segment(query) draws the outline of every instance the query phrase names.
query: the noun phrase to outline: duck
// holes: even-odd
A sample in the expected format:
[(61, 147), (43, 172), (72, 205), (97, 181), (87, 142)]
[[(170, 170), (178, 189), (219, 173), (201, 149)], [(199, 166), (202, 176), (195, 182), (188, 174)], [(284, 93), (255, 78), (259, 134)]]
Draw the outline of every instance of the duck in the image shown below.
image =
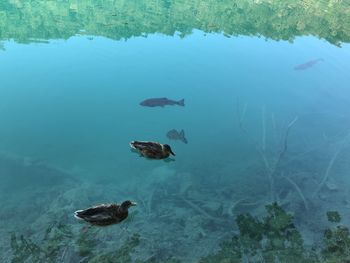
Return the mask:
[(175, 154), (172, 150), (170, 146), (167, 144), (162, 144), (158, 142), (140, 141), (133, 141), (131, 142), (130, 143), (130, 147), (133, 149), (137, 150), (141, 155), (142, 156), (151, 159), (163, 159), (167, 158), (171, 155), (175, 156)]
[(85, 209), (81, 210), (74, 211), (74, 217), (80, 220), (83, 220), (93, 225), (105, 226), (108, 225), (120, 223), (128, 217), (128, 209), (132, 206), (137, 206), (136, 202), (128, 200), (120, 204), (102, 204)]

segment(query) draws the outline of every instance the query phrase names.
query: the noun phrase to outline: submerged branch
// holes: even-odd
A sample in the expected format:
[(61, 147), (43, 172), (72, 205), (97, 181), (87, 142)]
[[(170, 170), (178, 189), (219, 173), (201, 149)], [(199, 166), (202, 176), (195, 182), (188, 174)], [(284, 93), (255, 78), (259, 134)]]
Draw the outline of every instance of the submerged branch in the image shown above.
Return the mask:
[(313, 195), (314, 198), (319, 192), (322, 188), (328, 179), (330, 175), (330, 172), (333, 167), (334, 164), (338, 157), (338, 156), (345, 146), (345, 145), (347, 141), (350, 136), (350, 131), (344, 138), (341, 143), (339, 147), (336, 151), (333, 156), (329, 162), (325, 172), (324, 176), (322, 180), (318, 186), (317, 189)]
[(182, 196), (179, 197), (183, 200), (181, 201), (183, 201), (192, 208), (199, 213), (208, 218), (214, 221), (220, 221), (219, 219), (215, 218), (209, 214), (197, 205)]
[(262, 111), (262, 149), (265, 153), (266, 149), (266, 130), (265, 115), (265, 106), (263, 106)]
[[(281, 162), (288, 149), (288, 139), (290, 130), (298, 120), (298, 115), (288, 124), (286, 131), (284, 135), (283, 143), (283, 147), (279, 153), (277, 159), (273, 165), (269, 164), (266, 154), (266, 135), (265, 112), (265, 107), (262, 108), (262, 143), (260, 144), (254, 139), (250, 136), (248, 132), (243, 125), (243, 119), (245, 115), (247, 107), (247, 104), (244, 105), (243, 111), (241, 114), (239, 107), (239, 103), (237, 103), (237, 112), (239, 123), (240, 128), (246, 135), (255, 145), (258, 151), (262, 158), (264, 164), (267, 171), (267, 175), (270, 183), (271, 199), (273, 201), (275, 201), (274, 177), (274, 176)], [(275, 128), (274, 117), (273, 119), (273, 124)]]
[(298, 185), (290, 178), (286, 176), (285, 177), (282, 173), (282, 177), (286, 179), (290, 184), (294, 186), (295, 190), (296, 189), (304, 204), (304, 206), (307, 212), (309, 210), (307, 202), (305, 197), (302, 191)]

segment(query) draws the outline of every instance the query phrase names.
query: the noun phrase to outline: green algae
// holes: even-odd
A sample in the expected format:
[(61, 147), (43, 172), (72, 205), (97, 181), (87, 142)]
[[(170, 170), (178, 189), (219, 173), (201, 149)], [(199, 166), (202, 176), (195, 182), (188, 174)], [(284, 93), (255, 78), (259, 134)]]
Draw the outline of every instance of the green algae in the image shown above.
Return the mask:
[[(250, 214), (241, 214), (236, 217), (236, 223), (240, 233), (235, 235), (230, 240), (222, 242), (218, 251), (200, 259), (197, 263), (238, 263), (245, 259), (249, 262), (279, 262), (292, 263), (296, 262), (305, 263), (329, 263), (350, 262), (350, 232), (348, 228), (340, 224), (340, 214), (335, 211), (330, 211), (326, 214), (330, 222), (337, 224), (325, 230), (321, 246), (317, 249), (304, 246), (303, 238), (293, 222), (294, 217), (276, 203), (265, 206), (267, 215), (260, 219), (254, 217)], [(95, 231), (82, 231), (75, 238), (71, 226), (62, 224), (52, 224), (46, 230), (42, 242), (35, 242), (29, 238), (13, 233), (10, 240), (13, 256), (11, 263), (33, 262), (44, 263), (58, 262), (64, 258), (67, 248), (72, 240), (76, 240), (75, 258), (79, 258), (80, 262), (99, 263), (148, 263), (159, 262), (159, 259), (152, 257), (148, 259), (135, 259), (133, 255), (140, 244), (141, 236), (136, 233), (129, 236), (120, 246), (106, 253), (101, 253)], [(181, 263), (180, 259), (171, 258), (161, 261), (169, 263)]]
[[(31, 238), (27, 238), (22, 235), (17, 236), (14, 232), (12, 235), (10, 241), (13, 256), (11, 262), (12, 263), (32, 262), (41, 263), (61, 262), (65, 256), (67, 249), (71, 246), (71, 242), (74, 238), (72, 229), (67, 225), (58, 225), (56, 226), (50, 226), (45, 232), (45, 236), (41, 242), (34, 242)], [(132, 234), (120, 247), (110, 252), (101, 254), (98, 250), (98, 242), (95, 237), (95, 232), (91, 231), (83, 231), (77, 236), (76, 245), (77, 249), (73, 252), (76, 255), (70, 255), (71, 257), (80, 258), (80, 262), (99, 263), (132, 263), (132, 254), (140, 242), (140, 234)]]
[(133, 262), (131, 254), (135, 251), (135, 248), (139, 245), (140, 241), (140, 235), (138, 234), (134, 234), (130, 237), (129, 237), (121, 247), (112, 252), (107, 253), (100, 255), (93, 256), (87, 261), (90, 263), (129, 263)]
[(348, 227), (344, 226), (340, 224), (341, 218), (338, 212), (334, 211), (328, 211), (327, 214), (328, 220), (333, 223), (338, 223), (338, 224), (325, 230), (324, 233), (324, 247), (322, 251), (322, 257), (324, 261), (328, 263), (345, 262), (350, 262), (350, 233)]
[(337, 211), (328, 211), (327, 213), (327, 217), (329, 222), (339, 223), (341, 221), (341, 217)]
[(10, 243), (13, 255), (11, 263), (30, 262), (47, 263), (54, 262), (65, 253), (65, 249), (69, 246), (69, 241), (72, 237), (72, 232), (70, 227), (62, 224), (52, 225), (46, 229), (42, 244), (35, 243), (32, 239), (26, 238), (21, 234), (18, 238), (15, 233), (12, 233)]
[[(199, 263), (212, 263), (216, 262), (225, 263), (238, 263), (245, 259), (249, 262), (277, 262), (292, 263), (296, 262), (305, 263), (329, 263), (350, 262), (350, 235), (349, 230), (346, 226), (339, 225), (326, 229), (324, 235), (322, 242), (322, 247), (318, 249), (306, 247), (303, 239), (300, 233), (293, 223), (293, 216), (284, 211), (276, 202), (266, 206), (267, 216), (262, 219), (255, 218), (249, 214), (241, 215), (237, 216), (236, 220), (239, 230), (239, 235), (233, 236), (231, 240), (223, 242), (217, 252), (201, 259)], [(328, 218), (330, 222), (340, 222), (340, 215), (335, 210), (327, 213)]]

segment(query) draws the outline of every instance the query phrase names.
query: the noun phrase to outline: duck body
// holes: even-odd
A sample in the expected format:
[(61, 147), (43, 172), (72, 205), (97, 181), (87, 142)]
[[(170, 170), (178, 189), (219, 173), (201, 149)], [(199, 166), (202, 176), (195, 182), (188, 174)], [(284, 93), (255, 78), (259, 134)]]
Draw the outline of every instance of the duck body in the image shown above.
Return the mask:
[(121, 205), (115, 204), (103, 204), (91, 207), (83, 210), (79, 210), (75, 211), (74, 216), (78, 219), (83, 220), (94, 225), (98, 225), (103, 226), (119, 223), (124, 220), (128, 217), (128, 208), (137, 204), (130, 201), (124, 201)]
[(175, 156), (175, 155), (172, 151), (170, 146), (166, 144), (162, 144), (157, 142), (143, 141), (132, 141), (130, 144), (131, 148), (132, 148), (138, 151), (141, 155), (141, 156), (152, 159), (163, 159), (167, 158), (171, 155)]

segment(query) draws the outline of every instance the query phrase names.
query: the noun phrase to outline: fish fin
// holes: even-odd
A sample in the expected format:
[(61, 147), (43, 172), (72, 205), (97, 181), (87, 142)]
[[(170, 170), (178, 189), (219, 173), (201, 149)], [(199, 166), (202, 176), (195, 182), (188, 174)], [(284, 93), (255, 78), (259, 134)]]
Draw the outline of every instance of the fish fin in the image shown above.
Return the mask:
[(183, 129), (182, 129), (180, 133), (181, 138), (182, 137), (185, 137), (185, 133)]
[(183, 129), (182, 129), (180, 133), (180, 137), (183, 143), (184, 142), (186, 145), (188, 143), (187, 139), (185, 137), (185, 133)]
[(181, 100), (176, 103), (181, 106), (185, 106), (184, 99), (181, 99)]

